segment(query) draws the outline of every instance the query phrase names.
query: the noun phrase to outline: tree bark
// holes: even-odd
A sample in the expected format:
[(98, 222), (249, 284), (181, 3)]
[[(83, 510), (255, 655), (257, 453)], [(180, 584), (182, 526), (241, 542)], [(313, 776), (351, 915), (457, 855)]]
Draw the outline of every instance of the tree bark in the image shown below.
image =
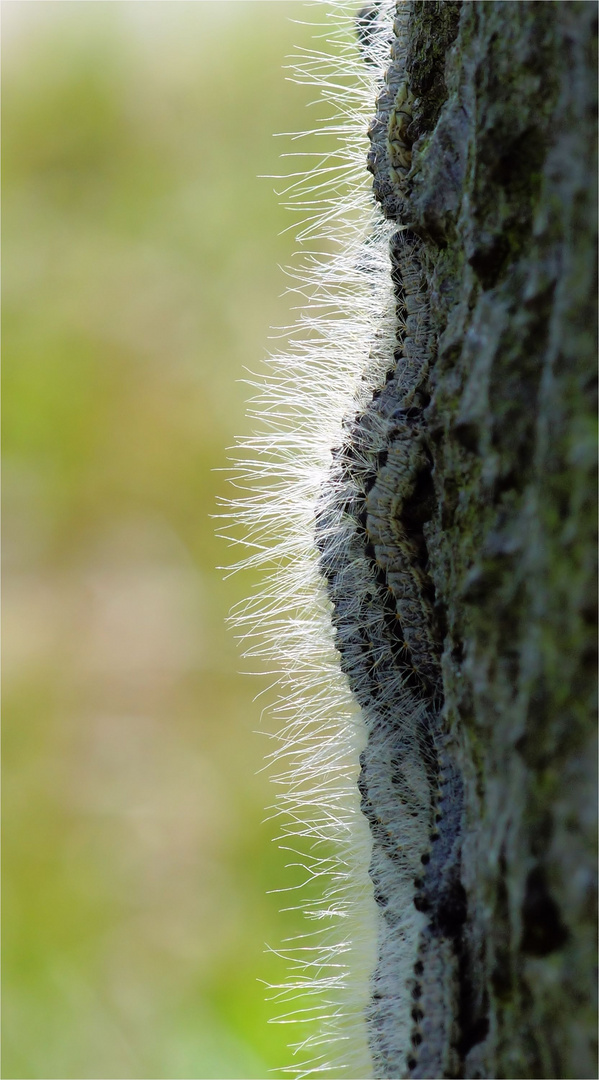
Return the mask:
[[(371, 131), (374, 190), (387, 216), (417, 241), (428, 292), (430, 356), (423, 424), (433, 495), (422, 529), (441, 650), (443, 723), (463, 792), (459, 879), (466, 907), (453, 938), (460, 973), (453, 1028), (444, 1035), (455, 1051), (443, 1075), (471, 1077), (593, 1077), (597, 1075), (595, 1032), (596, 792), (596, 71), (597, 7), (586, 2), (429, 2), (411, 5), (404, 58), (409, 110), (392, 112), (403, 76), (392, 71)], [(409, 1064), (388, 1057), (380, 1075), (431, 1076), (420, 1051)], [(390, 122), (400, 126), (393, 145)]]

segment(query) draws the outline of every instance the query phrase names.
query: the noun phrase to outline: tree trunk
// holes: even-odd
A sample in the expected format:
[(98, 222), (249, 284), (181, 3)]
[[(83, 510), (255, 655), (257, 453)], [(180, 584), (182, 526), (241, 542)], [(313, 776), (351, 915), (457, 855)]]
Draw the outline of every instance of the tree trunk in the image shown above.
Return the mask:
[[(398, 20), (394, 57), (371, 130), (374, 189), (387, 217), (402, 227), (400, 262), (407, 252), (426, 289), (426, 361), (412, 413), (403, 402), (403, 430), (416, 432), (421, 450), (412, 485), (402, 493), (393, 513), (418, 571), (422, 603), (429, 606), (439, 647), (440, 687), (414, 652), (425, 634), (413, 628), (413, 661), (440, 721), (426, 736), (436, 755), (437, 830), (416, 891), (416, 906), (427, 921), (414, 970), (411, 1047), (403, 1057), (394, 1047), (381, 975), (392, 937), (381, 939), (381, 960), (370, 1022), (377, 1073), (384, 1076), (596, 1077), (595, 931), (596, 433), (596, 67), (597, 9), (594, 3), (429, 2), (414, 2)], [(366, 753), (361, 788), (375, 843), (381, 843), (373, 789), (369, 787)], [(398, 302), (410, 316), (405, 274), (397, 274)]]

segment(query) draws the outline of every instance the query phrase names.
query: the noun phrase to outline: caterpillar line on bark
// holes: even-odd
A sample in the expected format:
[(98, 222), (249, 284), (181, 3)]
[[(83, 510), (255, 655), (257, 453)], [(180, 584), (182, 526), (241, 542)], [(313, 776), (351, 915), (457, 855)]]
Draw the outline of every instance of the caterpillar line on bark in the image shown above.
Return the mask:
[[(425, 417), (433, 342), (428, 315), (427, 282), (419, 239), (389, 222), (410, 166), (409, 127), (412, 99), (404, 65), (410, 5), (383, 2), (357, 12), (345, 3), (327, 5), (325, 38), (337, 45), (330, 55), (320, 48), (295, 59), (295, 79), (315, 83), (336, 112), (322, 132), (338, 144), (293, 179), (287, 190), (288, 203), (305, 216), (297, 238), (305, 253), (291, 270), (304, 305), (285, 352), (273, 357), (252, 407), (260, 431), (239, 443), (235, 481), (247, 493), (233, 508), (249, 552), (242, 565), (262, 567), (263, 588), (233, 613), (249, 654), (275, 661), (279, 677), (276, 710), (284, 724), (274, 754), (282, 841), (322, 883), (322, 899), (306, 912), (317, 926), (313, 938), (297, 942), (290, 982), (274, 989), (279, 1001), (290, 1003), (282, 1018), (293, 1020), (293, 1001), (298, 995), (315, 1003), (295, 1018), (317, 1021), (315, 1029), (295, 1047), (301, 1062), (288, 1073), (427, 1077), (454, 1074), (459, 1054), (460, 936), (466, 910), (459, 878), (462, 784), (442, 722), (441, 629), (436, 622), (434, 590), (427, 571), (426, 522), (431, 518), (432, 480)], [(375, 173), (375, 194), (387, 215), (375, 205), (366, 167)]]

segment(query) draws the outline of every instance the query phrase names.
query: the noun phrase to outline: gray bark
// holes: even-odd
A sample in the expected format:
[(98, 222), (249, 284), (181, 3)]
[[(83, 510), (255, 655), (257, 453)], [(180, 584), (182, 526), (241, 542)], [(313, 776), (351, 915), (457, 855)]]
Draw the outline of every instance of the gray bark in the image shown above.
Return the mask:
[[(440, 863), (417, 888), (434, 930), (420, 950), (425, 964), (451, 953), (457, 987), (431, 1036), (417, 1005), (413, 1057), (400, 1057), (389, 1043), (389, 1019), (376, 1001), (372, 1011), (373, 1049), (379, 1075), (446, 1076), (485, 1077), (596, 1077), (595, 1027), (596, 778), (596, 97), (597, 8), (594, 3), (429, 2), (412, 5), (401, 71), (391, 70), (372, 131), (374, 187), (385, 214), (416, 239), (428, 294), (430, 362), (417, 388), (423, 416), (417, 434), (426, 449), (432, 492), (420, 525), (420, 563), (424, 549), (442, 673), (441, 725), (432, 737), (447, 740), (452, 790), (460, 804), (459, 855), (440, 834), (453, 882), (441, 884)], [(393, 101), (405, 73), (410, 96), (393, 153), (389, 140)], [(377, 813), (365, 773), (361, 785), (375, 840)], [(446, 1045), (426, 1056), (428, 1038)], [(406, 495), (397, 516), (408, 523)]]

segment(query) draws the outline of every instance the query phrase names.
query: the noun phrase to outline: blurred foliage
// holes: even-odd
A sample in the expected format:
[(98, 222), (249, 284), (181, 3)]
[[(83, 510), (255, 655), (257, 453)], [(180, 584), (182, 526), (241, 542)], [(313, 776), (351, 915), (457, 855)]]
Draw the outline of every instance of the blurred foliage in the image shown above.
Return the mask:
[(291, 320), (280, 265), (291, 257), (290, 221), (263, 175), (279, 172), (281, 144), (271, 133), (307, 127), (305, 105), (314, 92), (285, 82), (280, 62), (295, 44), (308, 43), (310, 28), (288, 21), (306, 13), (302, 5), (282, 3), (4, 3), (3, 7), (4, 451), (4, 1077), (260, 1078), (289, 1060), (285, 1029), (266, 1023), (271, 1012), (257, 978), (280, 982), (284, 963), (263, 948), (297, 929), (295, 914), (278, 917), (279, 898), (266, 892), (285, 881), (284, 857), (272, 842), (277, 825), (261, 823), (273, 792), (260, 768), (265, 742), (251, 733), (261, 722), (254, 692), (267, 684), (235, 675), (242, 664), (224, 620), (228, 609), (252, 584), (235, 577), (224, 583), (215, 567), (232, 559), (211, 521), (219, 494), (228, 497), (225, 449), (243, 428), (243, 367), (256, 368), (268, 345), (268, 327)]

